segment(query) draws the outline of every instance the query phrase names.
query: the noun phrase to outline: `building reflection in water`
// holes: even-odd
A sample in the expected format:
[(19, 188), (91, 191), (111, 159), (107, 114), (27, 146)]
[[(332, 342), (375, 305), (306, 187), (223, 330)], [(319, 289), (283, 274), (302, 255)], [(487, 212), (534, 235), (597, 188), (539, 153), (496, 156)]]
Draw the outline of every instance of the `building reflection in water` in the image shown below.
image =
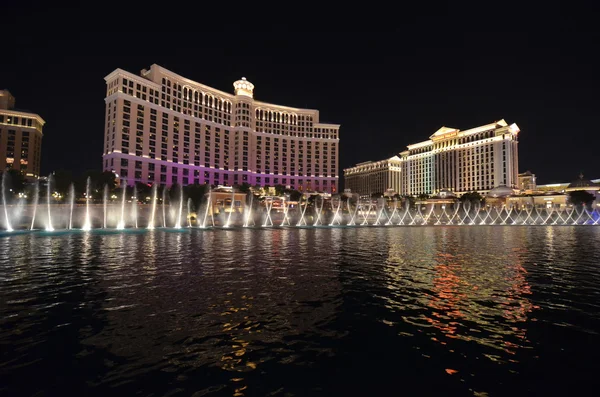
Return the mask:
[[(295, 230), (276, 229), (259, 232), (246, 230), (209, 231), (198, 233), (153, 233), (137, 236), (128, 236), (130, 244), (123, 245), (116, 239), (107, 244), (124, 255), (119, 257), (119, 263), (128, 263), (125, 269), (114, 263), (104, 278), (109, 296), (105, 303), (108, 325), (103, 332), (86, 342), (102, 344), (110, 340), (112, 354), (123, 357), (125, 363), (110, 373), (106, 381), (112, 384), (127, 380), (143, 367), (165, 361), (163, 371), (190, 374), (197, 369), (212, 375), (206, 379), (207, 384), (218, 379), (222, 388), (237, 396), (252, 394), (260, 384), (254, 376), (250, 383), (245, 375), (251, 371), (261, 371), (264, 365), (285, 364), (304, 365), (317, 355), (332, 354), (311, 338), (316, 331), (326, 336), (328, 323), (335, 319), (341, 289), (335, 261), (323, 261), (323, 254), (334, 255), (339, 251), (339, 236), (333, 238), (330, 230)], [(128, 250), (131, 243), (144, 250)], [(184, 382), (189, 379), (187, 374), (177, 381)], [(138, 333), (143, 323), (143, 339)], [(134, 244), (131, 238), (140, 238)]]
[[(388, 287), (406, 296), (396, 310), (406, 313), (403, 320), (412, 325), (416, 325), (418, 332), (427, 332), (433, 341), (450, 349), (456, 349), (456, 343), (449, 343), (453, 339), (476, 343), (493, 349), (483, 355), (494, 361), (511, 360), (516, 350), (527, 346), (525, 323), (531, 311), (535, 308), (529, 299), (531, 292), (523, 265), (523, 256), (527, 255), (524, 239), (516, 232), (504, 234), (493, 228), (481, 229), (481, 233), (470, 233), (465, 229), (459, 230), (448, 228), (428, 228), (420, 234), (412, 233), (403, 241), (394, 240), (389, 242), (389, 252), (386, 268), (394, 282)], [(436, 331), (426, 330), (432, 327)]]

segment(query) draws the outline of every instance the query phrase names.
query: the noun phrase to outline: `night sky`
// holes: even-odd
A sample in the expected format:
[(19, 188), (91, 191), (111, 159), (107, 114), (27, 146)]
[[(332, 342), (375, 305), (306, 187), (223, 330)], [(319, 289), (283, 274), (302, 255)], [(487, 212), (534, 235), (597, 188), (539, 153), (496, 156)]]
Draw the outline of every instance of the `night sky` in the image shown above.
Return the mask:
[[(589, 179), (600, 178), (598, 126), (600, 82), (599, 32), (579, 31), (592, 25), (570, 16), (555, 3), (549, 2), (537, 21), (518, 23), (509, 15), (489, 15), (470, 24), (454, 23), (444, 15), (410, 18), (392, 33), (291, 33), (282, 27), (263, 33), (233, 32), (231, 26), (217, 31), (177, 33), (117, 32), (110, 28), (97, 32), (86, 32), (82, 23), (65, 33), (57, 33), (55, 29), (25, 29), (22, 19), (3, 21), (5, 32), (12, 32), (4, 43), (0, 65), (0, 88), (8, 88), (17, 99), (17, 108), (32, 110), (46, 120), (42, 150), (42, 175), (61, 168), (76, 172), (101, 168), (105, 86), (104, 77), (118, 67), (136, 74), (155, 63), (193, 80), (233, 94), (232, 82), (244, 76), (255, 85), (255, 99), (276, 104), (319, 109), (322, 122), (340, 124), (340, 182), (343, 169), (367, 160), (378, 160), (398, 154), (410, 144), (425, 140), (442, 126), (466, 129), (502, 119), (520, 126), (520, 172), (530, 170), (536, 174), (540, 184), (574, 180), (581, 171)], [(64, 23), (76, 10), (28, 9), (27, 26), (49, 26)], [(17, 2), (7, 2), (8, 8), (18, 14)]]

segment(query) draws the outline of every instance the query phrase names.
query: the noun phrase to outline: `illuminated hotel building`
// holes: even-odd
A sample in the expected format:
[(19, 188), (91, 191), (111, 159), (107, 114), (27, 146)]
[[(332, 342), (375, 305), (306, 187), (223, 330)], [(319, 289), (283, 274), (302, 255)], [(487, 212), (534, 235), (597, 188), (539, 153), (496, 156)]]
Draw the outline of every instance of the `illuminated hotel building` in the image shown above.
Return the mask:
[[(510, 188), (518, 189), (518, 137), (519, 129), (516, 124), (509, 125), (503, 120), (463, 131), (454, 128), (442, 127), (426, 141), (410, 145), (400, 154), (401, 184), (398, 192), (403, 195), (436, 194), (443, 190), (449, 190), (459, 195), (468, 192), (475, 191), (486, 193), (495, 187), (504, 185)], [(344, 170), (347, 183), (353, 184), (352, 180), (356, 175), (358, 166)], [(363, 195), (363, 191), (356, 192)]]
[(40, 166), (41, 146), (43, 134), (42, 131), (45, 122), (39, 115), (25, 111), (14, 109), (15, 99), (8, 90), (0, 90), (0, 173), (5, 169), (14, 169), (20, 171), (27, 179), (38, 178), (40, 173)]
[(148, 70), (142, 70), (139, 76), (117, 68), (105, 78), (107, 84), (103, 170), (113, 171), (130, 185), (137, 182), (170, 185), (176, 183), (182, 185), (195, 184), (230, 185), (246, 183), (263, 186), (285, 185), (294, 189), (336, 192), (338, 188), (339, 125), (320, 123), (318, 110), (296, 108), (271, 104), (254, 100), (253, 95), (254, 85), (244, 78), (233, 83), (235, 95), (226, 93), (185, 78), (155, 64)]
[(375, 162), (370, 161), (357, 164), (355, 167), (344, 170), (345, 189), (350, 189), (352, 193), (357, 193), (361, 195), (370, 195), (374, 193), (385, 193), (390, 189), (396, 192), (400, 192), (401, 182), (401, 159), (397, 156), (388, 159)]

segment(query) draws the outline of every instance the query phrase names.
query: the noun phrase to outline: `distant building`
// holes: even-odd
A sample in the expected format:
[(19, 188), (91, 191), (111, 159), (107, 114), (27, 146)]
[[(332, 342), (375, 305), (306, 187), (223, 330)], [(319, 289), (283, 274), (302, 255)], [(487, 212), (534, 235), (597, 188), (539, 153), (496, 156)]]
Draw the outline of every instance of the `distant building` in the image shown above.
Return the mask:
[(28, 179), (35, 179), (39, 177), (40, 173), (41, 148), (43, 135), (42, 131), (45, 121), (37, 114), (22, 110), (15, 109), (15, 99), (8, 90), (0, 90), (0, 173), (6, 169), (14, 169), (19, 171)]
[(360, 194), (384, 192), (390, 187), (402, 195), (418, 196), (423, 194), (436, 195), (443, 191), (449, 191), (459, 196), (467, 192), (477, 191), (484, 194), (498, 186), (506, 186), (511, 189), (518, 189), (518, 134), (520, 130), (516, 124), (508, 125), (504, 119), (489, 124), (462, 131), (454, 128), (443, 127), (430, 136), (429, 140), (409, 145), (407, 150), (390, 159), (373, 162), (360, 163), (353, 167), (344, 170), (345, 186)]
[(322, 123), (318, 110), (289, 107), (254, 100), (254, 85), (244, 78), (233, 83), (234, 95), (191, 80), (154, 64), (137, 75), (117, 68), (105, 78), (107, 89), (106, 93), (105, 136), (103, 154), (103, 170), (113, 171), (130, 184), (138, 182), (166, 185), (179, 184), (241, 185), (245, 182), (251, 185), (268, 186), (281, 185), (303, 191), (337, 192), (338, 187), (339, 125)]
[(361, 195), (370, 195), (374, 193), (384, 193), (391, 189), (399, 193), (401, 186), (401, 160), (397, 155), (388, 159), (375, 162), (370, 161), (357, 164), (355, 167), (348, 168), (344, 170), (344, 178), (345, 188), (350, 190), (351, 193), (355, 193)]
[(402, 167), (402, 185), (401, 194), (409, 195), (436, 194), (443, 189), (447, 189), (459, 195), (468, 192), (475, 191), (486, 193), (497, 186), (503, 185), (516, 189), (518, 182), (518, 134), (520, 130), (516, 124), (508, 125), (503, 119), (496, 122), (462, 131), (454, 128), (443, 127), (430, 136), (429, 140), (408, 146), (408, 150), (401, 153)]
[[(570, 188), (572, 190), (587, 190), (585, 189), (573, 189), (582, 183), (577, 181), (584, 178), (580, 175), (580, 178), (575, 180), (571, 182), (561, 182), (557, 183), (536, 185), (536, 191), (545, 193), (550, 192), (564, 193), (567, 192), (567, 188)], [(592, 184), (600, 186), (600, 179), (595, 179), (593, 180), (589, 180)]]
[(528, 171), (518, 174), (518, 187), (521, 192), (527, 194), (531, 194), (536, 191), (536, 179), (535, 175), (528, 170)]

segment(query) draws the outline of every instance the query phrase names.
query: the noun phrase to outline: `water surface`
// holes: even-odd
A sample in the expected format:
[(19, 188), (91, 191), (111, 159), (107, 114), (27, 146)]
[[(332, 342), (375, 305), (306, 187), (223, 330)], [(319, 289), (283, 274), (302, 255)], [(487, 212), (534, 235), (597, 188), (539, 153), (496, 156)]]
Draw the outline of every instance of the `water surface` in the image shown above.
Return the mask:
[(600, 227), (527, 227), (476, 226), (472, 227), (436, 227), (232, 230), (125, 233), (22, 234), (0, 239), (0, 394), (8, 396), (98, 395), (193, 396), (475, 395), (473, 396), (575, 394), (598, 385), (594, 364), (600, 352)]

